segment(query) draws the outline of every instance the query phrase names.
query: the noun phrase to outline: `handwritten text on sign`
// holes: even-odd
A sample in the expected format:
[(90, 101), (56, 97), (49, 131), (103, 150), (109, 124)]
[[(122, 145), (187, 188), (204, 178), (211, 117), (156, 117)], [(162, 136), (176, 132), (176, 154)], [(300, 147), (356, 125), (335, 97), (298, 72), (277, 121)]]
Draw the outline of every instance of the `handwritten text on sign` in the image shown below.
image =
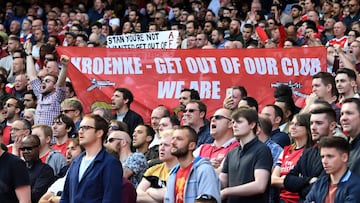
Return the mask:
[(172, 31), (151, 32), (120, 35), (107, 36), (107, 48), (130, 48), (153, 49), (176, 49), (178, 45), (176, 42), (180, 32), (171, 30)]

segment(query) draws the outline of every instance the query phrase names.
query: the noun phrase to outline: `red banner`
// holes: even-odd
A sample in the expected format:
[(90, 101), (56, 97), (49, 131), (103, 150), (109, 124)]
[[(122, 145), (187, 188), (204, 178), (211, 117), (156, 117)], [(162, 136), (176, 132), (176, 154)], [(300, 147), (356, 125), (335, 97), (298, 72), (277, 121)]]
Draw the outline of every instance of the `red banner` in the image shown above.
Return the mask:
[(172, 109), (178, 106), (178, 99), (182, 88), (193, 88), (198, 90), (202, 99), (208, 107), (208, 115), (212, 115), (215, 110), (221, 107), (226, 94), (226, 89), (234, 85), (241, 85), (247, 88), (248, 95), (253, 97), (263, 106), (274, 101), (273, 96), (274, 88), (280, 84), (286, 84), (292, 87), (298, 103), (307, 94), (311, 93), (311, 76), (320, 71), (326, 71), (326, 49), (322, 47), (296, 48), (290, 49), (251, 49), (191, 50), (150, 50), (99, 48), (80, 48), (58, 47), (58, 53), (67, 55), (71, 57), (71, 63), (69, 69), (69, 75), (79, 99), (83, 102), (85, 112), (89, 112), (91, 106), (101, 105), (101, 101), (110, 105), (113, 92), (116, 87), (126, 87), (134, 93), (134, 99), (131, 108), (143, 116), (146, 122), (150, 121), (151, 110), (158, 105), (162, 104)]

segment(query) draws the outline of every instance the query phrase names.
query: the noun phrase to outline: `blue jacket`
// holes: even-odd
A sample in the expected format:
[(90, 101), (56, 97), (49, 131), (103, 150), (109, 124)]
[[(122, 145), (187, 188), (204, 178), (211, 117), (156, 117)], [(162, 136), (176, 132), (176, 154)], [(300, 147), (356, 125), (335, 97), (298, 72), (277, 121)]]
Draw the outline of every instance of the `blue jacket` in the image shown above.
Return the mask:
[[(336, 194), (335, 196), (334, 203), (356, 203), (360, 202), (360, 177), (354, 174), (349, 170), (343, 175), (337, 186)], [(326, 196), (328, 192), (329, 183), (329, 179), (330, 179), (329, 175), (327, 175), (322, 177), (317, 181), (315, 182), (311, 190), (307, 196), (305, 201), (306, 203), (315, 202), (324, 202)]]
[(104, 147), (96, 156), (92, 163), (89, 166), (84, 173), (82, 178), (79, 183), (79, 170), (81, 162), (86, 153), (84, 152), (78, 157), (74, 159), (69, 169), (64, 188), (60, 202), (63, 203), (121, 203), (122, 195), (122, 181), (123, 173), (120, 161), (106, 152)]
[[(195, 199), (198, 195), (205, 194), (211, 195), (216, 198), (219, 203), (221, 202), (220, 189), (220, 182), (218, 176), (212, 166), (209, 160), (205, 158), (197, 157), (194, 161), (188, 177), (186, 183), (184, 190), (184, 202), (189, 203), (193, 203)], [(176, 174), (180, 167), (181, 166), (177, 165), (170, 172), (167, 181), (167, 188), (164, 200), (165, 203), (175, 203), (175, 196), (174, 191), (175, 193)]]

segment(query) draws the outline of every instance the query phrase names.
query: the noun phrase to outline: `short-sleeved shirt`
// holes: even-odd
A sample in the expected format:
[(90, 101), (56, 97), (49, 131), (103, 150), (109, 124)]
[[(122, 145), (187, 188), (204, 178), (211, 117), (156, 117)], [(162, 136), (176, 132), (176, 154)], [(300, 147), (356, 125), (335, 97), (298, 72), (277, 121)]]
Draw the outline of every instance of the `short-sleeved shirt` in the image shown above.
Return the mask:
[(135, 187), (135, 189), (140, 182), (143, 176), (143, 175), (148, 167), (147, 160), (145, 156), (141, 153), (134, 153), (127, 157), (126, 159), (123, 166), (128, 168), (132, 170), (134, 174), (129, 178), (130, 182), (132, 182)]
[(15, 191), (15, 189), (21, 186), (30, 185), (30, 181), (28, 171), (26, 167), (24, 162), (19, 158), (11, 154), (4, 152), (0, 157), (0, 203), (17, 203), (18, 201)]
[[(223, 167), (222, 172), (228, 174), (228, 186), (231, 187), (245, 184), (254, 181), (254, 173), (255, 169), (264, 169), (269, 171), (269, 175), (271, 172), (273, 163), (270, 149), (256, 137), (249, 142), (245, 144), (243, 148), (240, 146), (230, 151), (225, 159)], [(248, 202), (246, 203), (257, 202), (268, 202), (269, 198), (270, 176), (268, 186), (266, 190), (263, 194), (259, 194), (251, 196), (239, 196), (235, 197), (233, 196), (229, 197), (227, 202), (229, 203)]]
[(150, 182), (150, 187), (155, 188), (164, 188), (166, 185), (166, 181), (168, 176), (171, 169), (167, 169), (166, 166), (165, 161), (164, 163), (158, 164), (153, 166), (146, 170), (146, 171), (144, 174), (144, 178), (148, 181)]

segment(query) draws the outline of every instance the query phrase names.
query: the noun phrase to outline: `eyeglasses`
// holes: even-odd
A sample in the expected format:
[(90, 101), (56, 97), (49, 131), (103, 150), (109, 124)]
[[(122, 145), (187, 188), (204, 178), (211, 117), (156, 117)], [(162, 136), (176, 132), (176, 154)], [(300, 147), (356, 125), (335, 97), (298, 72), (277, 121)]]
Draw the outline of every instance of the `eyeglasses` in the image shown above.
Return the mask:
[(231, 121), (231, 119), (227, 117), (220, 115), (214, 115), (210, 117), (210, 121), (211, 120), (214, 118), (216, 120), (226, 119), (230, 121)]
[(109, 129), (114, 130), (120, 130), (120, 128), (119, 127), (114, 125), (111, 125), (110, 124)]
[(15, 108), (16, 106), (16, 104), (6, 103), (5, 106), (9, 108), (14, 106)]
[(155, 20), (160, 20), (161, 18), (160, 17), (156, 17)]
[(54, 83), (56, 82), (54, 81), (49, 79), (45, 79), (41, 81), (47, 83), (53, 82)]
[(63, 110), (59, 111), (62, 113), (60, 114), (66, 114), (70, 112), (75, 111), (74, 109), (69, 109), (67, 110)]
[(12, 129), (11, 127), (10, 132), (15, 131), (13, 132), (17, 132), (21, 130), (25, 130), (26, 129), (13, 128)]
[(90, 129), (96, 129), (96, 128), (91, 126), (85, 125), (84, 126), (80, 126), (78, 129), (79, 132), (81, 130), (86, 131)]
[(19, 149), (22, 151), (32, 151), (33, 149), (38, 147), (38, 145), (34, 146), (28, 147), (20, 147)]
[(212, 200), (216, 200), (213, 196), (206, 194), (202, 194), (198, 196), (197, 196), (195, 200), (205, 201)]
[(349, 7), (355, 7), (357, 5), (355, 4), (348, 4)]
[(192, 113), (196, 111), (201, 111), (197, 109), (186, 109), (182, 112), (186, 113), (188, 113), (186, 112)]
[(116, 140), (124, 140), (120, 138), (110, 138), (106, 141), (109, 143), (111, 143)]

